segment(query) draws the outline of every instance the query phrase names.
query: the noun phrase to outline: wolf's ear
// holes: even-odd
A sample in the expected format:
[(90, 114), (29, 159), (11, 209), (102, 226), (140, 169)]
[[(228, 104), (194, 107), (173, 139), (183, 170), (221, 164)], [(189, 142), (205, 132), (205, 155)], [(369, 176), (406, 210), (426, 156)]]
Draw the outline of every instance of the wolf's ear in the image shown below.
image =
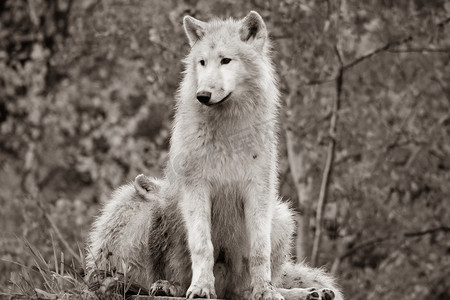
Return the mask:
[(198, 20), (190, 16), (185, 16), (183, 19), (183, 23), (185, 31), (189, 41), (190, 46), (192, 47), (197, 41), (203, 37), (206, 24), (207, 23)]
[(245, 42), (253, 43), (257, 48), (261, 50), (268, 36), (266, 27), (264, 22), (261, 16), (255, 11), (251, 11), (242, 21), (242, 26), (239, 31), (241, 40)]
[(139, 195), (145, 199), (148, 194), (153, 192), (157, 192), (159, 190), (159, 186), (156, 183), (146, 176), (142, 174), (139, 174), (135, 179), (134, 184), (133, 182), (136, 191)]

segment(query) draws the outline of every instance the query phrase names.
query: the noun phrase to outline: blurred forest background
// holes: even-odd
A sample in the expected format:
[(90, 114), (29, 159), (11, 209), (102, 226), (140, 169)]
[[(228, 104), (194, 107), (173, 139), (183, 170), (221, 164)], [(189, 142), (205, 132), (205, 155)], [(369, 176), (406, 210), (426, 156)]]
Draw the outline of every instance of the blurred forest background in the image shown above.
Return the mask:
[(113, 189), (133, 179), (140, 173), (160, 177), (167, 157), (175, 91), (181, 78), (181, 59), (190, 51), (182, 26), (182, 18), (186, 13), (204, 21), (216, 16), (242, 18), (251, 10), (257, 10), (265, 20), (273, 42), (275, 62), (282, 92), (280, 168), (281, 194), (292, 202), (299, 213), (299, 237), (293, 251), (312, 265), (323, 265), (337, 275), (347, 299), (450, 299), (450, 2), (443, 0), (371, 0), (367, 1), (257, 0), (248, 1), (168, 0), (163, 1), (113, 0), (0, 0), (0, 163), (0, 284), (6, 292), (12, 281), (18, 281), (20, 267), (8, 260), (31, 266), (34, 260), (20, 238), (28, 240), (49, 261), (53, 255), (53, 243), (65, 252), (67, 265), (73, 258), (63, 241), (77, 253), (83, 245), (92, 220)]

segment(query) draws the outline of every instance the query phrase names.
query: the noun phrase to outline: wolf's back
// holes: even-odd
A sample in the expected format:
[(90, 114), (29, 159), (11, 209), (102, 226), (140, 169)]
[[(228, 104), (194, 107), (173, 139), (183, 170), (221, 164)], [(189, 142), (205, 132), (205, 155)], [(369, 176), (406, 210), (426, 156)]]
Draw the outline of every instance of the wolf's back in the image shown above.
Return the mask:
[(133, 185), (129, 184), (116, 189), (111, 198), (104, 206), (99, 216), (94, 222), (89, 235), (86, 253), (86, 266), (91, 273), (93, 270), (110, 271), (113, 267), (119, 272), (124, 273), (123, 267), (126, 266), (135, 274), (140, 284), (146, 287), (147, 282), (152, 281), (147, 271), (150, 263), (148, 255), (148, 238), (154, 205), (151, 201), (147, 201), (137, 194)]

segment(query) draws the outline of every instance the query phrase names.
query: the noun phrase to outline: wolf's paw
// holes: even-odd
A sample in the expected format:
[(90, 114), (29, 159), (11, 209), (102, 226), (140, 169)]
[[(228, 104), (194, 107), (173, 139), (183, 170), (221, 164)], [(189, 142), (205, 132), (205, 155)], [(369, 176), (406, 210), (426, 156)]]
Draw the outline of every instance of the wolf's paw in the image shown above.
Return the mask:
[(333, 300), (335, 297), (335, 295), (333, 291), (328, 289), (320, 289), (314, 288), (310, 288), (306, 290), (310, 291), (308, 292), (310, 293), (306, 296), (306, 300)]
[(255, 300), (284, 300), (284, 297), (270, 284), (267, 285), (259, 288), (255, 287), (253, 288), (252, 299)]
[(213, 299), (217, 298), (217, 296), (215, 290), (214, 285), (211, 285), (207, 284), (203, 286), (200, 286), (195, 284), (191, 284), (191, 285), (186, 293), (186, 298), (190, 299), (197, 298), (204, 298)]
[(152, 284), (149, 291), (151, 296), (171, 296), (175, 297), (180, 295), (179, 291), (180, 287), (178, 285), (170, 283), (169, 281), (165, 280), (158, 280)]

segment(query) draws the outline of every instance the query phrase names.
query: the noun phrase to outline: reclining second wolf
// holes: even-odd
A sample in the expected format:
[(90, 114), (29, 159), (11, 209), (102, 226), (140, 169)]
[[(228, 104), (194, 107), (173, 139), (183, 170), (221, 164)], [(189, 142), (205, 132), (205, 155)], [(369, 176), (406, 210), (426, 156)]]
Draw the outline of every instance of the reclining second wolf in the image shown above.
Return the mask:
[(168, 162), (164, 180), (151, 180), (141, 175), (131, 184), (118, 189), (95, 222), (90, 237), (87, 262), (89, 269), (111, 264), (120, 269), (124, 261), (130, 268), (126, 271), (155, 294), (162, 293), (175, 296), (239, 299), (343, 299), (332, 278), (322, 271), (291, 263), (289, 255), (294, 224), (291, 210), (278, 197), (277, 119), (279, 102), (279, 94), (269, 52), (270, 47), (265, 23), (257, 12), (250, 12), (243, 20), (215, 20), (203, 22), (188, 16), (184, 18), (184, 27), (192, 50), (185, 60), (186, 70), (179, 91)]

